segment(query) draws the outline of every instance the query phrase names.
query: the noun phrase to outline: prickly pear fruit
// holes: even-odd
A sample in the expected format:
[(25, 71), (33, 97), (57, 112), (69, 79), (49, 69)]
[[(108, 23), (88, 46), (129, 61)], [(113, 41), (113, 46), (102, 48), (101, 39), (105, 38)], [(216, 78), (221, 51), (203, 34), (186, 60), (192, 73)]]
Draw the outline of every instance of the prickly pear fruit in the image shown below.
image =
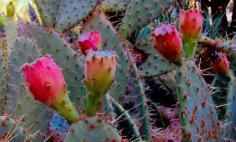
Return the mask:
[(26, 84), (28, 87), (31, 93), (35, 99), (53, 108), (58, 111), (58, 113), (65, 117), (68, 121), (75, 121), (78, 117), (78, 112), (70, 101), (68, 96), (67, 93), (66, 84), (62, 73), (59, 67), (58, 66), (49, 55), (47, 55), (38, 59), (34, 62), (30, 64), (24, 64), (22, 68), (23, 74)]
[(203, 17), (200, 10), (196, 9), (192, 10), (186, 10), (188, 11), (181, 10), (178, 21), (179, 27), (179, 29), (182, 34), (183, 38), (190, 39), (188, 38), (194, 39), (198, 39), (201, 33), (203, 21)]
[(182, 10), (180, 13), (178, 21), (179, 29), (183, 37), (184, 52), (186, 57), (188, 58), (192, 58), (194, 55), (195, 54), (196, 42), (199, 37), (201, 33), (203, 21), (203, 17), (200, 10), (196, 9), (192, 10), (188, 10), (186, 11)]
[(92, 32), (85, 33), (80, 35), (77, 41), (82, 53), (85, 55), (87, 55), (88, 51), (91, 49), (95, 51), (98, 49), (101, 49), (101, 45), (102, 41), (101, 33), (98, 31), (90, 31)]
[(153, 39), (154, 48), (164, 57), (168, 60), (173, 62), (178, 65), (181, 65), (182, 61), (182, 42), (181, 37), (179, 32), (175, 27), (174, 25), (170, 24), (166, 23), (168, 24), (163, 24), (156, 28), (154, 30), (152, 35)]
[(117, 62), (115, 53), (107, 51), (94, 51), (90, 50), (88, 54), (86, 59), (85, 70), (85, 83), (87, 90), (87, 94), (85, 104), (85, 109), (86, 115), (91, 116), (96, 114), (100, 107), (101, 106), (102, 98), (107, 92), (115, 79), (116, 66)]
[(227, 56), (223, 53), (215, 53), (217, 54), (213, 55), (212, 60), (213, 58), (213, 71), (216, 73), (218, 73), (222, 75), (227, 76), (229, 73), (229, 68), (230, 64), (228, 58), (227, 60)]
[(86, 87), (90, 90), (94, 92), (96, 92), (100, 94), (102, 93), (106, 93), (107, 91), (110, 87), (115, 78), (116, 66), (116, 56), (113, 52), (105, 51), (90, 51), (86, 59), (85, 70), (85, 75)]

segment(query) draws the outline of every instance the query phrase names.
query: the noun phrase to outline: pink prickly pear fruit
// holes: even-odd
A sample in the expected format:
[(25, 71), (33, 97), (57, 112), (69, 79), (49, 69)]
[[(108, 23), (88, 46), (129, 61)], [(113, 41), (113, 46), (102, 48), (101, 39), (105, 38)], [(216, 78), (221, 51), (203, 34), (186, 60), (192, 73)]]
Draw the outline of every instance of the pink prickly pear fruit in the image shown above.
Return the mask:
[(65, 96), (67, 91), (66, 88), (66, 84), (62, 73), (60, 69), (50, 56), (47, 55), (43, 57), (30, 64), (25, 64), (22, 69), (23, 70), (23, 74), (25, 78), (26, 84), (27, 82), (28, 87), (35, 99), (46, 104), (50, 104), (56, 102)]
[(179, 29), (182, 34), (183, 38), (188, 39), (194, 40), (198, 39), (201, 33), (203, 22), (203, 17), (200, 10), (199, 9), (196, 9), (192, 10), (185, 10), (187, 11), (181, 10), (178, 21)]
[(59, 67), (58, 66), (49, 55), (47, 55), (38, 59), (32, 63), (30, 64), (24, 64), (22, 68), (23, 74), (26, 84), (28, 87), (35, 100), (37, 100), (57, 110), (59, 114), (60, 114), (70, 121), (75, 121), (78, 117), (78, 113), (70, 101), (67, 94), (66, 83), (64, 79), (63, 75)]
[(165, 58), (170, 61), (176, 63), (174, 64), (181, 65), (182, 63), (182, 41), (181, 36), (179, 32), (175, 27), (174, 25), (170, 24), (163, 24), (156, 28), (155, 28), (152, 35), (153, 39), (153, 44), (155, 49)]
[(227, 58), (226, 54), (222, 53), (218, 53), (214, 55), (213, 60), (213, 71), (216, 73), (218, 73), (225, 76), (228, 76), (229, 72), (230, 64), (228, 59)]
[(101, 50), (102, 39), (101, 34), (99, 31), (90, 31), (92, 32), (85, 33), (80, 35), (78, 38), (77, 42), (80, 47), (81, 51), (84, 55), (88, 55), (87, 54), (89, 51), (91, 49), (95, 51), (97, 51), (97, 49), (100, 49)]
[(116, 58), (116, 54), (112, 52), (106, 51), (93, 51), (91, 49), (87, 56), (86, 60), (85, 69), (85, 81), (87, 89), (94, 93), (105, 94), (109, 89), (111, 85), (115, 79), (116, 66), (117, 62)]

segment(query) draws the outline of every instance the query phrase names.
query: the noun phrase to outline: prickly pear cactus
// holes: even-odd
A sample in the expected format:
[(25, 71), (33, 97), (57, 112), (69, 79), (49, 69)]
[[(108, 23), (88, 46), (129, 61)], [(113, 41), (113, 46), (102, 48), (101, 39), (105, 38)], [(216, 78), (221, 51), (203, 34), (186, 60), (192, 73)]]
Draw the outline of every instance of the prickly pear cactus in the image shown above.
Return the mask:
[(54, 0), (50, 1), (46, 0), (35, 0), (35, 2), (38, 8), (39, 13), (40, 11), (40, 16), (45, 27), (55, 27), (58, 31), (62, 32), (68, 30), (88, 16), (90, 12), (94, 9), (97, 4), (98, 0), (91, 0), (87, 1), (79, 0)]
[(77, 123), (73, 124), (69, 131), (69, 132), (65, 138), (64, 142), (85, 142), (83, 141), (90, 142), (94, 142), (94, 140), (98, 141), (99, 142), (106, 142), (104, 141), (111, 142), (121, 142), (121, 138), (115, 129), (111, 124), (109, 124), (100, 118), (96, 117), (87, 118), (85, 117), (86, 118), (81, 118)]
[(89, 18), (92, 20), (87, 21), (84, 26), (82, 30), (82, 32), (90, 31), (93, 30), (97, 30), (101, 32), (103, 41), (103, 50), (110, 50), (114, 51), (117, 55), (117, 62), (118, 64), (116, 74), (116, 80), (111, 89), (110, 94), (116, 98), (118, 100), (122, 100), (128, 89), (128, 75), (129, 69), (127, 53), (125, 49), (126, 47), (122, 42), (117, 35), (117, 33), (110, 22), (108, 20), (105, 15), (101, 12), (96, 12), (98, 13)]
[(55, 23), (56, 17), (58, 12), (58, 8), (59, 10), (61, 0), (35, 0), (34, 2), (36, 3), (39, 13), (40, 11), (40, 16), (44, 25), (44, 26), (49, 27), (53, 27), (53, 26)]
[(206, 83), (200, 74), (199, 70), (196, 66), (193, 61), (185, 61), (184, 66), (178, 69), (176, 74), (176, 78), (178, 94), (177, 93), (178, 98), (179, 114), (180, 120), (182, 127), (182, 141), (190, 141), (194, 142), (201, 141), (209, 141), (214, 142), (220, 141), (219, 133), (218, 120), (216, 112), (208, 87)]
[(15, 142), (20, 141), (29, 142), (33, 140), (33, 136), (27, 129), (22, 127), (19, 122), (17, 122), (12, 119), (7, 115), (3, 115), (5, 116), (0, 116), (0, 125), (1, 123), (0, 131), (0, 135), (1, 141), (11, 141)]
[(117, 116), (119, 117), (123, 117), (120, 119), (122, 119), (126, 126), (124, 129), (124, 131), (128, 132), (129, 134), (126, 135), (132, 135), (130, 136), (138, 142), (142, 142), (141, 136), (142, 137), (137, 126), (130, 115), (129, 114), (121, 105), (114, 100), (110, 100), (112, 103), (113, 108), (114, 106), (114, 111), (115, 111)]
[(235, 111), (236, 105), (235, 97), (236, 91), (236, 82), (234, 77), (233, 80), (230, 85), (230, 91), (229, 91), (227, 100), (229, 104), (226, 109), (226, 118), (224, 126), (224, 132), (223, 130), (224, 134), (223, 134), (224, 136), (224, 140), (227, 141), (235, 141), (236, 139), (235, 131), (236, 123), (236, 109)]
[(97, 4), (98, 0), (91, 0), (87, 1), (81, 0), (64, 0), (62, 1), (61, 1), (59, 9), (56, 20), (56, 26), (55, 26), (58, 31), (64, 31), (72, 27), (78, 23), (80, 21), (87, 17)]
[[(195, 53), (196, 44), (201, 33), (202, 23), (201, 11), (191, 9), (187, 14), (183, 14), (175, 3), (176, 0), (52, 0), (38, 0), (30, 1), (30, 12), (35, 11), (34, 18), (39, 20), (33, 20), (28, 23), (19, 18), (15, 6), (21, 6), (19, 1), (9, 0), (6, 4), (6, 16), (0, 12), (0, 110), (1, 114), (0, 119), (0, 137), (5, 141), (31, 141), (36, 141), (95, 142), (118, 142), (133, 141), (144, 142), (166, 141), (170, 140), (175, 141), (193, 142), (202, 141), (206, 142), (235, 141), (235, 98), (235, 75), (231, 74), (231, 78), (226, 78), (213, 74), (210, 65), (211, 59), (202, 57), (204, 52), (228, 54), (224, 58), (229, 60), (231, 69), (235, 71), (235, 42), (200, 38), (199, 47), (203, 44), (208, 48), (198, 48)], [(23, 79), (21, 69), (23, 64), (30, 63), (47, 54), (52, 58), (61, 70), (57, 69), (63, 76), (65, 86), (61, 85), (68, 93), (71, 106), (75, 105), (76, 109), (63, 113), (64, 118), (55, 113), (61, 114), (59, 109), (51, 111), (53, 101), (45, 102), (45, 105), (35, 100), (33, 91), (28, 89), (30, 84)], [(90, 51), (94, 50), (107, 50), (114, 55), (112, 59), (118, 63), (109, 61), (109, 56), (105, 56), (95, 64), (89, 66), (85, 60), (88, 56), (86, 49), (90, 53), (94, 52), (104, 55), (105, 51)], [(96, 38), (88, 36), (88, 45), (96, 44), (96, 48), (84, 47), (80, 43), (87, 39), (80, 39), (81, 35), (88, 32), (97, 32)], [(109, 67), (105, 71), (112, 72), (108, 85), (104, 83), (103, 73), (98, 74), (96, 69), (102, 70), (106, 67), (101, 64), (109, 62)], [(54, 99), (58, 101), (58, 108), (64, 108), (66, 101), (59, 98), (65, 94), (59, 92)], [(195, 49), (190, 56), (186, 56), (188, 49), (186, 47), (188, 41)], [(178, 15), (180, 15), (178, 22), (180, 33), (173, 24), (160, 24), (169, 21), (176, 23)], [(189, 42), (186, 33), (195, 31), (196, 36)], [(71, 122), (68, 117), (71, 111), (77, 114)], [(89, 89), (96, 92), (90, 98)], [(187, 17), (193, 12), (199, 12), (195, 16)], [(164, 86), (172, 91), (158, 89)], [(89, 61), (96, 60), (96, 56), (91, 56)], [(159, 24), (166, 28), (153, 28)], [(36, 85), (43, 79), (35, 79)], [(160, 116), (165, 109), (166, 116)], [(48, 73), (44, 79), (52, 77)], [(191, 61), (184, 58), (191, 56)], [(91, 115), (89, 108), (94, 108)], [(212, 91), (218, 88), (221, 92)], [(227, 72), (230, 67), (227, 63)], [(199, 68), (194, 64), (199, 63)], [(194, 7), (194, 4), (186, 7)], [(200, 70), (202, 66), (207, 68)], [(168, 99), (161, 97), (166, 95)], [(100, 79), (97, 84), (96, 78)], [(224, 110), (219, 109), (222, 105)], [(27, 75), (31, 77), (30, 71)], [(88, 73), (90, 79), (88, 84)], [(207, 22), (209, 17), (205, 17)], [(116, 76), (112, 73), (116, 71)], [(97, 101), (99, 105), (94, 105)], [(167, 110), (175, 110), (170, 112)]]
[(12, 48), (11, 53), (9, 59), (9, 69), (8, 71), (9, 79), (7, 83), (7, 94), (5, 98), (5, 100), (4, 111), (8, 112), (14, 119), (18, 119), (22, 118), (24, 119), (25, 127), (29, 127), (30, 131), (34, 133), (38, 131), (39, 129), (41, 132), (39, 136), (38, 134), (37, 141), (40, 141), (44, 139), (43, 133), (47, 131), (46, 130), (48, 126), (48, 119), (50, 115), (50, 114), (47, 110), (46, 106), (45, 106), (34, 100), (28, 91), (23, 79), (21, 75), (21, 67), (24, 63), (31, 62), (40, 56), (40, 53), (36, 46), (36, 45), (32, 40), (25, 38), (23, 38), (19, 37), (14, 44)]
[[(216, 104), (218, 106), (217, 113), (218, 111), (218, 116), (219, 120), (224, 120), (225, 118), (225, 114), (226, 108), (225, 104), (227, 104), (227, 100), (228, 96), (227, 95), (229, 94), (231, 85), (232, 85), (232, 79), (229, 77), (223, 76), (219, 74), (218, 74), (216, 75), (215, 75), (212, 85), (212, 86), (216, 88), (214, 93), (212, 93), (212, 97), (215, 105)], [(232, 74), (231, 76), (233, 76)]]
[(175, 0), (140, 0), (142, 1), (132, 0), (127, 7), (124, 18), (123, 17), (122, 23), (119, 30), (120, 34), (124, 37), (127, 37), (133, 33), (131, 32), (133, 32), (144, 25), (149, 24), (147, 23), (151, 21), (158, 17), (161, 13), (162, 12), (164, 12), (169, 6), (175, 2)]
[(82, 99), (85, 94), (85, 89), (83, 86), (83, 67), (81, 62), (80, 61), (79, 56), (70, 46), (64, 39), (60, 37), (59, 33), (51, 31), (47, 31), (42, 28), (35, 25), (22, 24), (19, 28), (19, 32), (23, 35), (32, 38), (35, 42), (35, 43), (40, 50), (43, 55), (48, 54), (52, 55), (52, 56), (62, 69), (63, 74), (64, 74), (68, 89), (70, 92), (69, 96), (72, 100), (78, 107), (82, 107)]
[(129, 4), (131, 0), (105, 0), (102, 2), (102, 6), (101, 6), (103, 11), (106, 12), (118, 12), (126, 9)]
[(141, 65), (139, 65), (139, 69), (141, 73), (141, 75), (145, 77), (156, 76), (167, 73), (174, 69), (175, 67), (175, 65), (162, 57), (157, 52), (153, 47), (153, 44), (151, 38), (150, 40), (151, 34), (152, 30), (153, 32), (153, 27), (152, 25), (148, 25), (148, 26), (143, 27), (139, 34), (137, 38), (136, 46), (135, 47), (140, 50), (144, 51), (144, 52), (147, 56), (147, 57)]

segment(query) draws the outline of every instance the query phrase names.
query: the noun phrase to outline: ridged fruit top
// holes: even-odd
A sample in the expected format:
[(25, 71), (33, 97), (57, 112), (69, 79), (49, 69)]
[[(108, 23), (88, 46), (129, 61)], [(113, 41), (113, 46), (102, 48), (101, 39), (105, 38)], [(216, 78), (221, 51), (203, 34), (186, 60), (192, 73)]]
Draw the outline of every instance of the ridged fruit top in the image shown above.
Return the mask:
[(168, 60), (173, 62), (178, 60), (181, 57), (182, 53), (182, 42), (181, 37), (179, 32), (175, 27), (174, 25), (170, 24), (166, 23), (168, 24), (163, 24), (158, 27), (154, 29), (153, 34), (153, 43), (156, 50), (164, 57)]
[(79, 46), (80, 46), (81, 51), (84, 55), (88, 55), (87, 54), (90, 48), (91, 49), (95, 51), (98, 49), (101, 49), (101, 45), (102, 41), (101, 33), (98, 31), (93, 31), (86, 33), (82, 34), (78, 37), (78, 41), (77, 41)]
[(97, 92), (98, 91), (104, 93), (109, 89), (111, 85), (115, 78), (116, 66), (117, 61), (116, 58), (116, 54), (112, 52), (106, 51), (94, 51), (90, 50), (86, 59), (85, 70), (85, 79), (86, 85), (89, 90)]
[(200, 10), (196, 9), (192, 10), (185, 10), (187, 11), (181, 10), (178, 21), (179, 29), (182, 34), (184, 38), (189, 39), (187, 38), (196, 39), (200, 36), (202, 28), (203, 21), (203, 17)]
[(63, 98), (67, 91), (66, 88), (66, 84), (62, 73), (59, 67), (58, 66), (49, 55), (47, 55), (38, 59), (34, 62), (30, 64), (25, 64), (22, 69), (24, 78), (29, 89), (35, 99), (44, 103), (48, 104), (56, 102), (60, 99)]

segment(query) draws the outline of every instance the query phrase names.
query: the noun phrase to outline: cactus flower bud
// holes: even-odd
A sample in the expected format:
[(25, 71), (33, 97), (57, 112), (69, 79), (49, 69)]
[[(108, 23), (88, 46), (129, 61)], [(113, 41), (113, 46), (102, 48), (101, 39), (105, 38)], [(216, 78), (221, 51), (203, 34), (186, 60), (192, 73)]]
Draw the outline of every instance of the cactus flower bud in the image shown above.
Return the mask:
[(213, 71), (216, 73), (218, 73), (225, 76), (228, 76), (229, 72), (230, 64), (225, 54), (223, 53), (218, 53), (214, 55), (213, 60)]
[(186, 11), (182, 10), (180, 13), (178, 21), (179, 29), (182, 34), (183, 38), (183, 43), (184, 47), (185, 55), (187, 58), (192, 58), (194, 55), (195, 54), (196, 42), (198, 39), (201, 33), (203, 21), (203, 17), (200, 10), (196, 9), (192, 10), (188, 10)]
[(176, 63), (174, 64), (181, 65), (182, 63), (182, 42), (180, 34), (173, 24), (163, 24), (156, 28), (155, 28), (152, 35), (153, 39), (154, 48), (165, 58), (170, 61)]
[(188, 11), (181, 10), (178, 21), (179, 27), (179, 29), (182, 34), (183, 38), (187, 38), (196, 39), (194, 40), (198, 39), (201, 33), (203, 21), (203, 18), (200, 10), (196, 9), (194, 10), (186, 10)]
[(94, 31), (90, 32), (83, 34), (80, 35), (77, 42), (78, 42), (79, 47), (80, 46), (81, 51), (84, 55), (88, 55), (87, 54), (89, 51), (91, 49), (95, 51), (98, 49), (101, 49), (102, 40), (101, 33), (97, 31)]
[(87, 56), (85, 66), (85, 82), (87, 90), (87, 96), (85, 110), (87, 115), (90, 116), (95, 115), (98, 110), (101, 106), (102, 98), (107, 92), (115, 79), (116, 65), (117, 63), (116, 56), (113, 52), (105, 51), (93, 51), (91, 49)]
[(96, 91), (100, 93), (106, 93), (107, 91), (110, 87), (115, 78), (116, 66), (116, 56), (114, 53), (107, 51), (90, 51), (86, 59), (85, 70), (85, 79), (87, 88), (90, 90)]
[(59, 114), (60, 114), (70, 121), (74, 121), (76, 120), (78, 116), (78, 112), (77, 111), (71, 103), (67, 94), (66, 83), (64, 79), (63, 75), (59, 67), (58, 66), (49, 55), (47, 55), (38, 59), (34, 62), (30, 64), (27, 64), (23, 65), (22, 69), (24, 78), (29, 89), (35, 100), (37, 100), (57, 110)]

